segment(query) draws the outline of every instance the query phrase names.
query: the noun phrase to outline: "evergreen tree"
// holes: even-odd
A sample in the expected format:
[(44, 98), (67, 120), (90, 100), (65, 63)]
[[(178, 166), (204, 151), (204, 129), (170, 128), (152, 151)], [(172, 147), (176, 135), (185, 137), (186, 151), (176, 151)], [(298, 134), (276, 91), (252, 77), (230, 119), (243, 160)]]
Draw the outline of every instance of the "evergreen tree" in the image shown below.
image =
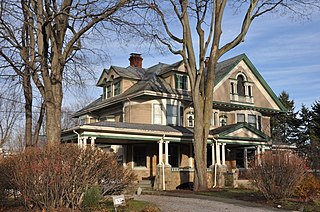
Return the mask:
[(310, 167), (314, 169), (315, 170), (320, 170), (320, 101), (316, 101), (312, 106), (311, 116), (310, 129), (310, 142), (308, 154), (309, 155)]
[(294, 112), (295, 109), (294, 100), (290, 100), (289, 94), (284, 91), (283, 90), (279, 96), (279, 98), (283, 105), (286, 107), (287, 111), (288, 112), (284, 113), (277, 114), (271, 118), (271, 123), (272, 135), (273, 143), (280, 143), (293, 144), (297, 142), (299, 137), (299, 133), (298, 129), (299, 125), (299, 119), (297, 118), (298, 112)]

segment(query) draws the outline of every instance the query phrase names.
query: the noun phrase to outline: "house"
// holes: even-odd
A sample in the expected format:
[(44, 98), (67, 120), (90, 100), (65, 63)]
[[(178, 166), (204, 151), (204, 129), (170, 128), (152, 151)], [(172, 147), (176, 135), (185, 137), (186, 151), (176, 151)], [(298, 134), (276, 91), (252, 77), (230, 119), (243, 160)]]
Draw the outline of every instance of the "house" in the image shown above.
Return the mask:
[[(132, 53), (129, 59), (130, 63), (128, 67), (112, 66), (108, 69), (104, 69), (96, 85), (102, 89), (102, 96), (73, 115), (79, 119), (79, 126), (63, 131), (62, 136), (62, 142), (76, 142), (81, 146), (91, 145), (110, 150), (110, 146), (117, 153), (124, 166), (135, 171), (140, 181), (146, 181), (155, 189), (173, 189), (185, 183), (192, 182), (194, 173), (193, 136), (194, 116), (191, 98), (190, 83), (182, 61), (171, 64), (160, 63), (148, 68), (142, 68), (143, 59), (140, 54)], [(208, 167), (208, 186), (225, 186), (227, 174), (232, 173), (233, 186), (236, 186), (239, 171), (247, 169), (249, 165), (248, 161), (271, 147), (270, 132), (270, 116), (285, 111), (284, 107), (271, 89), (245, 54), (242, 54), (219, 63), (217, 69), (212, 112), (211, 130), (208, 139), (207, 161)]]

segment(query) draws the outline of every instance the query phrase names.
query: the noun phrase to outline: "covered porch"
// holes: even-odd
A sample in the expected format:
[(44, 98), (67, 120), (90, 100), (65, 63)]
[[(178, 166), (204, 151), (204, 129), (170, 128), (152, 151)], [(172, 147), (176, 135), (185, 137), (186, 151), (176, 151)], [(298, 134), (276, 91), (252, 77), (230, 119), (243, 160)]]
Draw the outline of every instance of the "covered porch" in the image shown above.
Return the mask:
[[(79, 126), (63, 132), (62, 137), (62, 142), (73, 142), (84, 148), (88, 146), (98, 147), (107, 151), (113, 152), (118, 155), (119, 162), (124, 166), (133, 170), (137, 175), (139, 182), (148, 182), (153, 189), (160, 190), (172, 190), (180, 187), (193, 181), (194, 173), (193, 133), (192, 129), (174, 126), (155, 125), (109, 122), (102, 122)], [(208, 186), (224, 187), (226, 184), (226, 176), (231, 173), (236, 181), (238, 178), (239, 169), (248, 169), (250, 158), (263, 153), (268, 147), (267, 138), (260, 133), (252, 131), (251, 127), (239, 124), (234, 126), (217, 128), (210, 131), (207, 149), (207, 164)], [(248, 138), (248, 132), (253, 134)], [(232, 186), (237, 186), (234, 182)]]

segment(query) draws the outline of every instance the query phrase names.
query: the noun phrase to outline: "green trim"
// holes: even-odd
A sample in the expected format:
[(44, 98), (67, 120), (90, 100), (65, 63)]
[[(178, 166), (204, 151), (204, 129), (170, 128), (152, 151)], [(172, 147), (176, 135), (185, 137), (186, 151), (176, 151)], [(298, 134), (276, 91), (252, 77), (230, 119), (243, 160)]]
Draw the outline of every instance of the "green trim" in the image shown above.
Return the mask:
[(235, 67), (237, 65), (243, 60), (248, 66), (251, 70), (252, 72), (257, 78), (262, 85), (266, 90), (268, 93), (276, 103), (281, 110), (281, 112), (287, 112), (287, 110), (283, 104), (281, 102), (261, 75), (256, 68), (245, 54), (241, 54), (240, 56), (239, 54), (239, 59), (235, 61), (233, 65), (231, 66), (229, 66), (229, 70), (225, 72), (226, 73), (216, 80), (216, 84), (218, 84), (221, 80), (225, 78), (227, 74), (229, 74)]
[[(246, 109), (252, 109), (258, 111), (267, 111), (276, 113), (283, 112), (283, 111), (276, 110), (274, 109), (258, 107), (247, 105), (231, 103), (225, 102), (213, 101), (213, 104), (218, 106), (220, 105), (224, 105), (232, 108), (236, 108), (237, 106), (237, 108)], [(245, 103), (248, 104), (250, 103)]]
[[(224, 138), (234, 140), (264, 140), (268, 141), (269, 139), (267, 135), (266, 135), (262, 132), (258, 130), (249, 124), (247, 123), (240, 123), (233, 127), (218, 134), (219, 138)], [(262, 138), (247, 138), (231, 136), (228, 136), (228, 134), (242, 128), (245, 128), (250, 131), (261, 137)]]
[(287, 112), (287, 110), (273, 91), (261, 75), (256, 68), (245, 54), (244, 53), (243, 58), (245, 62), (253, 72), (260, 82), (266, 89), (269, 94), (273, 99), (282, 111), (283, 112)]

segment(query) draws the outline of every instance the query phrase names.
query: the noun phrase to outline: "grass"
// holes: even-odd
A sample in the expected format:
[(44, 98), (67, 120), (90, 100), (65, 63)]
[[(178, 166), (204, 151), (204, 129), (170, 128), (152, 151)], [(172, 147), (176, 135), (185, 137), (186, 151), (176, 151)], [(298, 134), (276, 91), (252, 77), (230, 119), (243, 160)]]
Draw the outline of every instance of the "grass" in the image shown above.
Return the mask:
[[(127, 202), (126, 206), (116, 208), (118, 212), (156, 212), (160, 211), (158, 208), (151, 204), (147, 202), (143, 201), (131, 200), (127, 200)], [(23, 206), (23, 201), (14, 199), (10, 198), (12, 199), (8, 199), (4, 202), (1, 202), (0, 207), (0, 212), (3, 211), (16, 212), (35, 211), (39, 211), (38, 209), (30, 210), (26, 210), (28, 209)], [(80, 211), (89, 211), (110, 212), (114, 212), (115, 210), (112, 200), (107, 200), (101, 203), (100, 203), (98, 207), (96, 208), (84, 208)], [(60, 208), (58, 211), (68, 212), (72, 210), (70, 209), (64, 208)], [(79, 211), (81, 210), (77, 210), (75, 211)]]
[(287, 210), (298, 210), (306, 212), (309, 212), (320, 211), (320, 199), (314, 200), (315, 201), (305, 202), (298, 201), (295, 199), (289, 199), (281, 201), (269, 201), (262, 196), (258, 191), (242, 189), (216, 189), (211, 191), (205, 192), (200, 192), (196, 194), (198, 194), (206, 196), (210, 196), (224, 198), (241, 200), (253, 202), (267, 205), (272, 206), (277, 208), (281, 208)]

